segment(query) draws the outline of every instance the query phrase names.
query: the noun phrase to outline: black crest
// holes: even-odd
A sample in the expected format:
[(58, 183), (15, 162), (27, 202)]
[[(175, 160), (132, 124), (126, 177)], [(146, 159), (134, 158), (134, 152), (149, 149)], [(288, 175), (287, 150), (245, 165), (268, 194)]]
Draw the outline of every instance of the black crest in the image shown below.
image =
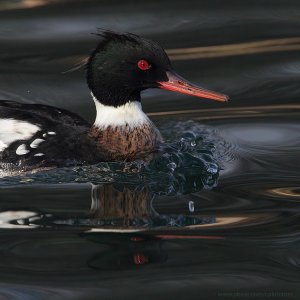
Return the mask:
[[(157, 82), (166, 79), (166, 73), (171, 67), (168, 56), (160, 45), (150, 40), (143, 38), (131, 33), (119, 33), (107, 30), (102, 30), (95, 34), (101, 38), (99, 43), (88, 59), (86, 66), (86, 73), (88, 85), (96, 99), (104, 104), (117, 107), (131, 101), (140, 101), (140, 92), (145, 89), (152, 87), (157, 87)], [(138, 67), (138, 62), (144, 60), (149, 64), (149, 69), (143, 70)]]

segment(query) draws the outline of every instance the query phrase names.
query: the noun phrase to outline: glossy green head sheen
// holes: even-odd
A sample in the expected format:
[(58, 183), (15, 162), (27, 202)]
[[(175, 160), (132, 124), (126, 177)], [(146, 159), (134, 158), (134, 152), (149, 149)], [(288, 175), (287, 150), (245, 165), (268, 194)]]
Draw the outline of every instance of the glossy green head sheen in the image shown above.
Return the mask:
[(87, 84), (98, 101), (105, 105), (117, 107), (125, 104), (130, 101), (140, 101), (140, 92), (145, 89), (157, 87), (157, 82), (168, 80), (166, 72), (172, 69), (169, 58), (161, 46), (154, 42), (129, 33), (122, 34), (106, 31), (99, 34), (101, 37), (101, 41), (91, 55), (87, 64)]

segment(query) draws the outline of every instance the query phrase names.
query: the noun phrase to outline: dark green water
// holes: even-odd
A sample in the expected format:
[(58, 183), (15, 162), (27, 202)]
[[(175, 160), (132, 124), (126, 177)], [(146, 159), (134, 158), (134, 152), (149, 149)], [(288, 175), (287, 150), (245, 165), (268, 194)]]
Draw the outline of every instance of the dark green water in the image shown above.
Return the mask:
[[(97, 42), (97, 37), (89, 34), (98, 27), (129, 31), (157, 40), (168, 50), (177, 72), (194, 82), (232, 96), (229, 103), (221, 104), (156, 90), (144, 93), (143, 105), (168, 141), (176, 144), (174, 156), (160, 158), (148, 169), (141, 169), (138, 163), (123, 171), (124, 165), (103, 165), (51, 171), (46, 173), (12, 178), (0, 177), (0, 299), (170, 299), (300, 299), (299, 214), (300, 188), (299, 156), (300, 142), (299, 66), (300, 32), (299, 1), (293, 1), (166, 1), (137, 2), (131, 1), (62, 1), (0, 1), (0, 98), (17, 100), (26, 103), (42, 103), (63, 107), (78, 113), (90, 120), (94, 119), (94, 108), (86, 86), (82, 70), (61, 74), (87, 55)], [(194, 145), (194, 137), (200, 137)]]

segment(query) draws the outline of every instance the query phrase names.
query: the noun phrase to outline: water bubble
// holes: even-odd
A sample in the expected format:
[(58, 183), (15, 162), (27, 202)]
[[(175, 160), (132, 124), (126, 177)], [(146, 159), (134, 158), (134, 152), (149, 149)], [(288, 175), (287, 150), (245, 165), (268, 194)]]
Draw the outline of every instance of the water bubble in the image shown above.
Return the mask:
[(210, 163), (207, 168), (207, 172), (213, 174), (217, 174), (219, 172), (219, 168), (217, 164), (213, 163)]
[(190, 212), (194, 212), (194, 202), (193, 201), (189, 201), (188, 205), (189, 209)]
[(172, 162), (168, 164), (167, 167), (173, 172), (176, 168), (177, 166), (175, 162)]

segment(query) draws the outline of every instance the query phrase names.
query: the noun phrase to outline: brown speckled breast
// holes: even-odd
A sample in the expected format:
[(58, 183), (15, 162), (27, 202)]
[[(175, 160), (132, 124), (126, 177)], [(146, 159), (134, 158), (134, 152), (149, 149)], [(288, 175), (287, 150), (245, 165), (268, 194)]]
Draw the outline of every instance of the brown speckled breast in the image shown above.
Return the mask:
[(148, 153), (154, 151), (157, 147), (163, 140), (158, 130), (152, 123), (148, 123), (136, 128), (130, 128), (128, 125), (115, 127), (109, 126), (103, 130), (93, 126), (90, 130), (89, 137), (94, 140), (99, 151), (108, 155), (111, 160), (132, 160), (143, 156), (143, 154)]

